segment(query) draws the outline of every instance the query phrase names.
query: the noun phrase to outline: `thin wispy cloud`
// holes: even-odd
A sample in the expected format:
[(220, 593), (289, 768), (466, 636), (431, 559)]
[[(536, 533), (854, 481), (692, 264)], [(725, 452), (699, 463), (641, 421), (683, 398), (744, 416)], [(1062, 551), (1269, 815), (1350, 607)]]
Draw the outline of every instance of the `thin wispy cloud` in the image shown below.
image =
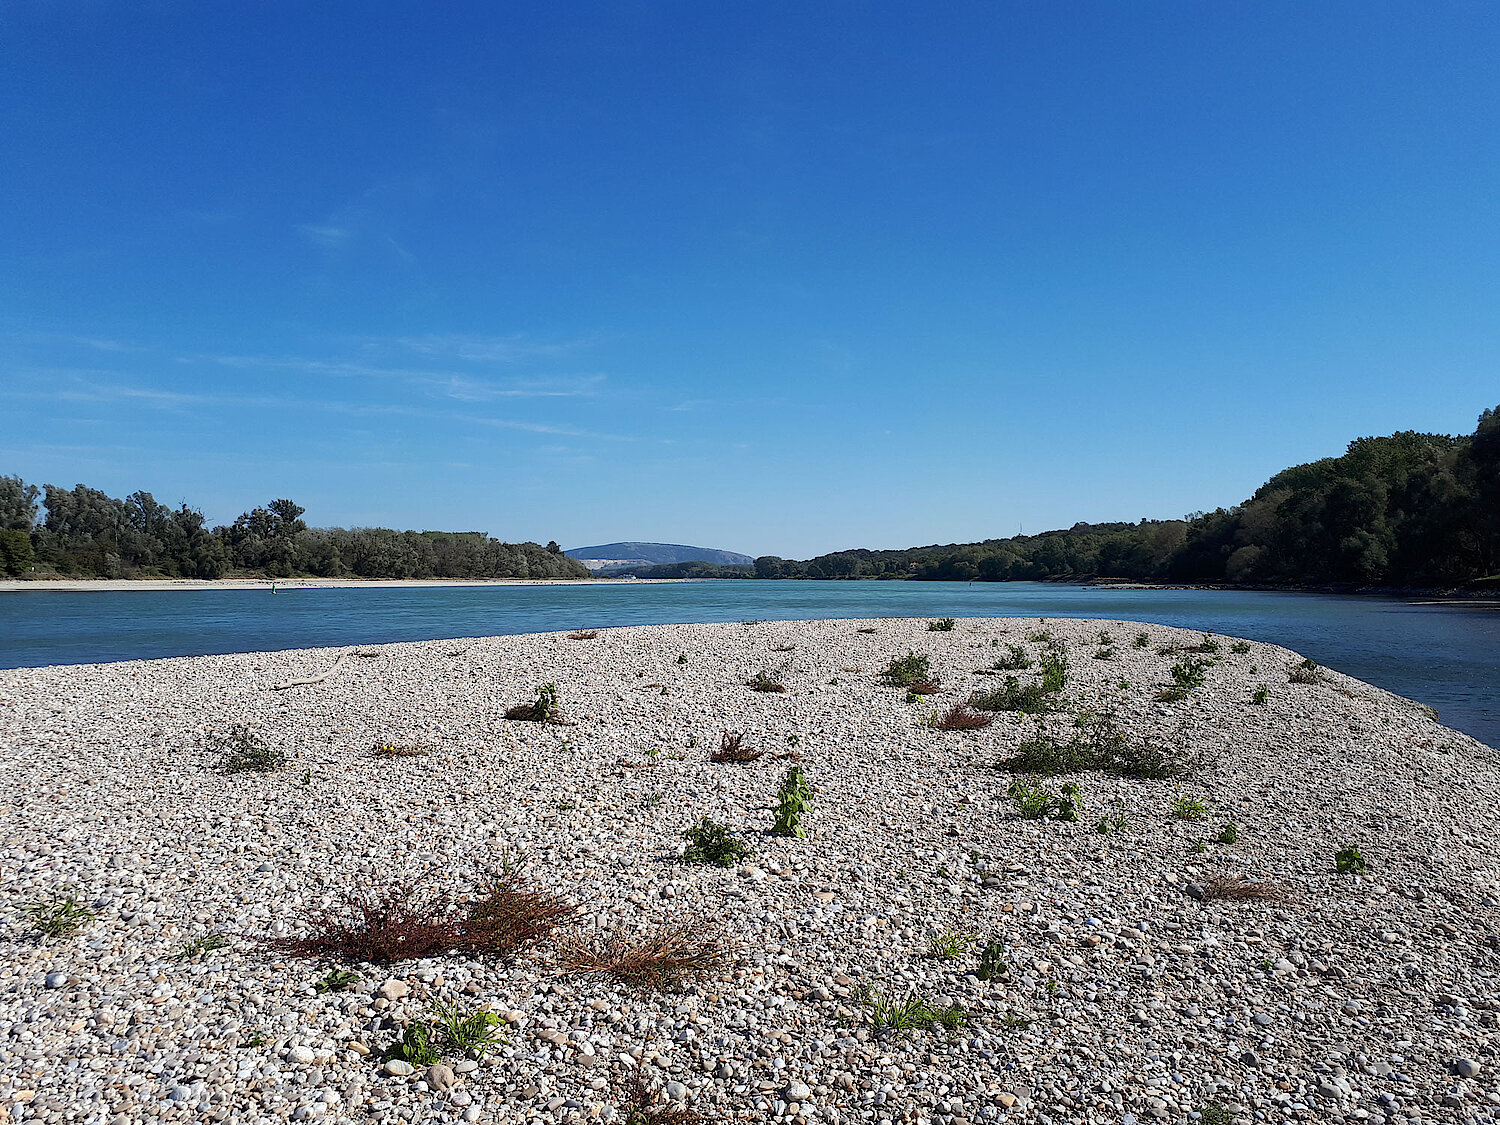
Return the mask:
[(354, 232), (348, 227), (325, 224), (301, 224), (296, 227), (297, 232), (310, 242), (324, 249), (333, 250), (341, 249), (349, 243), (354, 236)]

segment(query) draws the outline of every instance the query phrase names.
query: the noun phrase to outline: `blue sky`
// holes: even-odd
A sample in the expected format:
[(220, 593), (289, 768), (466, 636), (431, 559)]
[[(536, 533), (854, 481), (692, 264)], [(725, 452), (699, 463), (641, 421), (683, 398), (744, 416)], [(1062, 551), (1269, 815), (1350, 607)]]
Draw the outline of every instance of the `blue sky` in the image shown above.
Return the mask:
[(217, 522), (280, 495), (299, 501), (314, 524), (466, 529), (574, 546), (629, 537), (802, 557), (825, 550), (963, 541), (1088, 521), (1165, 517), (1238, 502), (1282, 466), (1339, 453), (1350, 438), (1402, 429), (1470, 432), (1481, 409), (1500, 403), (1500, 81), (1500, 9), (1491, 4), (897, 3), (560, 4), (12, 3), (0, 15), (0, 473), (192, 503)]

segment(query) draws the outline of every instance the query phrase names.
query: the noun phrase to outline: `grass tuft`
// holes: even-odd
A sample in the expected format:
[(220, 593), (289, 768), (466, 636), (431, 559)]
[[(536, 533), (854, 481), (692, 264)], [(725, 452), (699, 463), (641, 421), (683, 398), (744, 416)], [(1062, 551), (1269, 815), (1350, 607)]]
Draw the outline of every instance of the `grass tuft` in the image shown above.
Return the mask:
[(71, 889), (65, 887), (56, 891), (46, 899), (27, 904), (22, 910), (34, 928), (45, 938), (59, 939), (73, 936), (95, 919), (94, 911), (79, 900)]
[(926, 998), (913, 991), (901, 1000), (890, 999), (875, 993), (866, 986), (860, 992), (859, 1001), (864, 1008), (869, 1023), (877, 1032), (899, 1037), (915, 1030), (928, 1030), (940, 1027), (952, 1031), (962, 1028), (969, 1017), (961, 1006), (935, 1008)]

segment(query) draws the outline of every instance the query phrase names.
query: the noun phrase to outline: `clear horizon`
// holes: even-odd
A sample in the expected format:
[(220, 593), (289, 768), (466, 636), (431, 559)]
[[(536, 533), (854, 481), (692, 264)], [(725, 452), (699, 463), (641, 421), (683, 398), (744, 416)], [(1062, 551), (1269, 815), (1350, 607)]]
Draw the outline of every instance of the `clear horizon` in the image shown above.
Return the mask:
[(1045, 5), (581, 4), (558, 9), (258, 4), (54, 5), (24, 0), (1, 11), (0, 111), (10, 157), (0, 183), (0, 474), (199, 506), (215, 524), (283, 495), (304, 506), (311, 525), (486, 531), (501, 539), (585, 545), (642, 540), (802, 558), (829, 551), (975, 541), (1087, 522), (1136, 521), (1237, 504), (1282, 467), (1341, 453), (1351, 439), (1406, 430), (1466, 433), (1500, 399), (1494, 361), (1500, 337), (1498, 10), (1477, 4)]

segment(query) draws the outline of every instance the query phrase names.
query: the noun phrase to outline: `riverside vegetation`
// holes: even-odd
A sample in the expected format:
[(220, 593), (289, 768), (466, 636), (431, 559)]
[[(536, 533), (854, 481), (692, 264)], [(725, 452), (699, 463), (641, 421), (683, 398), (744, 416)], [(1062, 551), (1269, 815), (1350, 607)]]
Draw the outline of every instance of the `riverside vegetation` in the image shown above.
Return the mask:
[[(1500, 849), (1487, 819), (1500, 795), (1500, 757), (1408, 702), (1325, 668), (1298, 679), (1301, 657), (1274, 646), (1122, 622), (962, 620), (935, 632), (924, 621), (755, 623), (600, 630), (586, 645), (558, 634), (380, 646), (317, 681), (275, 691), (330, 657), (307, 651), (0, 672), (0, 788), (8, 808), (0, 1072), (16, 1119), (43, 1121), (399, 1121), (968, 1123), (1169, 1121), (1486, 1120), (1500, 1103)], [(979, 709), (1000, 670), (1006, 700), (1036, 687), (1046, 707)], [(775, 651), (781, 693), (745, 689)], [(1102, 635), (1130, 639), (1095, 661)], [(1199, 663), (1182, 695), (1175, 666)]]

